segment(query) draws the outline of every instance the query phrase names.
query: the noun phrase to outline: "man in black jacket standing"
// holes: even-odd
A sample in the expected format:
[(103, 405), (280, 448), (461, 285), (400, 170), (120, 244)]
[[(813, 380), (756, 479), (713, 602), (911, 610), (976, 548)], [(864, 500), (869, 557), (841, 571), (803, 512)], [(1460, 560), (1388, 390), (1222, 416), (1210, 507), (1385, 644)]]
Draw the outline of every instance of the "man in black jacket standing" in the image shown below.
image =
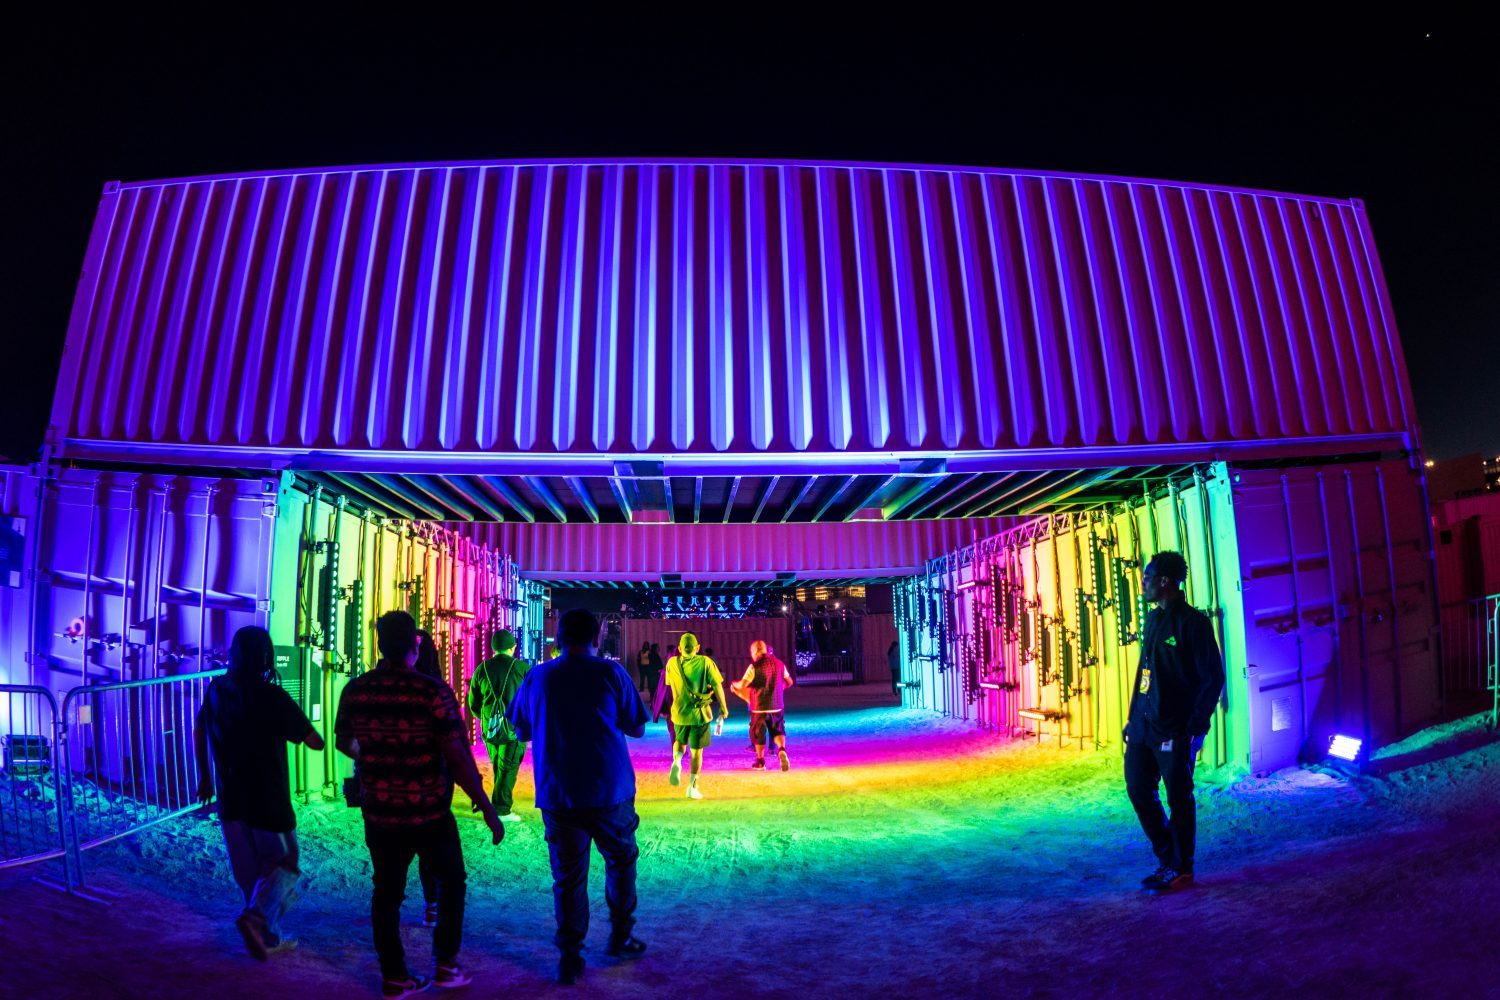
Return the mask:
[[(1142, 884), (1152, 892), (1168, 892), (1189, 886), (1193, 879), (1196, 809), (1193, 791), (1193, 767), (1208, 731), (1224, 685), (1223, 661), (1209, 616), (1187, 604), (1182, 588), (1188, 569), (1182, 554), (1163, 550), (1148, 563), (1142, 579), (1145, 602), (1156, 605), (1146, 616), (1139, 664), (1124, 736), (1126, 743), (1124, 769), (1128, 795), (1160, 865)], [(1163, 811), (1158, 792), (1158, 784), (1165, 783), (1170, 820)]]

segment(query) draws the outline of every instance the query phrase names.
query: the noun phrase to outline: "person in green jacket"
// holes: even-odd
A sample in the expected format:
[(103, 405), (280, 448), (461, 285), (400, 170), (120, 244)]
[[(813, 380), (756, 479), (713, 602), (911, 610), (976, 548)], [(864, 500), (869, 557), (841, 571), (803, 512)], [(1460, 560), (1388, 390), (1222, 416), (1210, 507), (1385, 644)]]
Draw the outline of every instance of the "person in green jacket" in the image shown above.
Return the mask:
[(675, 727), (675, 735), (669, 781), (674, 786), (680, 784), (682, 750), (686, 748), (691, 750), (691, 772), (686, 794), (690, 799), (701, 799), (702, 794), (698, 787), (704, 749), (710, 744), (710, 726), (714, 721), (713, 702), (717, 700), (719, 716), (714, 734), (721, 734), (728, 712), (722, 676), (715, 662), (700, 652), (696, 636), (684, 632), (679, 642), (679, 652), (669, 660), (666, 666), (666, 679), (672, 694), (671, 718)]
[(525, 753), (525, 744), (518, 739), (506, 716), (510, 703), (530, 667), (527, 661), (513, 655), (517, 644), (516, 638), (508, 629), (501, 629), (491, 636), (491, 649), (495, 655), (481, 663), (471, 679), (467, 702), (469, 710), (479, 721), (494, 773), (494, 784), (491, 796), (502, 821), (515, 822), (521, 818), (513, 811), (513, 794), (517, 775)]

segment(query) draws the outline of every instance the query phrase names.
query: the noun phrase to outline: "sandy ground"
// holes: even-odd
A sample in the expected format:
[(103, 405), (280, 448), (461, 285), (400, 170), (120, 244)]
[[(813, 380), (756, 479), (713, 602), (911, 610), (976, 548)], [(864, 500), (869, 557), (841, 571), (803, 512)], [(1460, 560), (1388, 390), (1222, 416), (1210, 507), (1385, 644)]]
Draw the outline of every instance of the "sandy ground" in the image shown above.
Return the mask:
[[(794, 691), (788, 721), (794, 766), (790, 773), (750, 771), (742, 714), (710, 749), (704, 801), (686, 802), (667, 782), (664, 726), (653, 726), (636, 751), (642, 813), (639, 932), (651, 948), (637, 963), (616, 963), (602, 954), (607, 921), (597, 858), (589, 971), (573, 995), (611, 997), (744, 997), (1255, 996), (1500, 996), (1500, 749), (1472, 719), (1431, 730), (1383, 753), (1383, 775), (1347, 781), (1313, 770), (1289, 769), (1266, 779), (1200, 783), (1199, 886), (1176, 895), (1152, 898), (1136, 886), (1154, 864), (1122, 792), (1117, 756), (1004, 741), (959, 722), (890, 707), (888, 692), (849, 688)], [(378, 975), (369, 941), (368, 870), (357, 811), (322, 803), (299, 812), (305, 878), (302, 900), (284, 923), (302, 945), (261, 964), (247, 957), (230, 922), (239, 905), (213, 818), (193, 816), (86, 856), (91, 900), (67, 897), (33, 879), (47, 869), (0, 872), (1, 997), (357, 997), (378, 995)], [(554, 990), (550, 883), (539, 815), (531, 808), (498, 849), (464, 807), (461, 823), (470, 872), (464, 960), (478, 980), (459, 995), (529, 997)], [(429, 933), (410, 925), (404, 932), (413, 968), (430, 967)], [(413, 871), (406, 912), (416, 921), (421, 899)], [(518, 799), (530, 801), (529, 764)]]

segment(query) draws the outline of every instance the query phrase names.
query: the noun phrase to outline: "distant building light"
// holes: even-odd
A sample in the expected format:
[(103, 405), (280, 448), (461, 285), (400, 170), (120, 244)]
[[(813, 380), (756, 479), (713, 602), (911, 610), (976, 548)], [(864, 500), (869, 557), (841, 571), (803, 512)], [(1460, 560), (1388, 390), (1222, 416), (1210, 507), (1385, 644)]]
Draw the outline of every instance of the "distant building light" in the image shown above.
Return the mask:
[(1435, 461), (1430, 459), (1429, 459), (1424, 462), (1424, 465), (1429, 468), (1436, 466), (1435, 465)]

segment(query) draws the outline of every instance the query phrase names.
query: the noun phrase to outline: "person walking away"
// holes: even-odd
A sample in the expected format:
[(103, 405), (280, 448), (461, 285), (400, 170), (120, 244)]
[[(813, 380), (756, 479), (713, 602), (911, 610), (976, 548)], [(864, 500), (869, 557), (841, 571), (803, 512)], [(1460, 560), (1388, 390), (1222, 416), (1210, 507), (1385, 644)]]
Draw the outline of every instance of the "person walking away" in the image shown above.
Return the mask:
[(491, 795), (503, 822), (515, 822), (521, 820), (513, 807), (514, 787), (525, 752), (525, 743), (518, 739), (505, 714), (530, 665), (524, 660), (514, 655), (517, 644), (516, 637), (508, 629), (500, 629), (491, 636), (492, 657), (480, 664), (472, 677), (468, 697), (468, 709), (480, 721), (482, 733), (492, 765), (494, 780)]
[[(1181, 588), (1187, 577), (1187, 563), (1178, 552), (1162, 551), (1149, 562), (1143, 573), (1143, 597), (1154, 606), (1144, 622), (1140, 657), (1124, 737), (1126, 744), (1124, 766), (1127, 794), (1160, 865), (1141, 882), (1150, 892), (1169, 892), (1189, 886), (1193, 880), (1196, 827), (1193, 770), (1224, 686), (1223, 660), (1208, 616), (1188, 604)], [(1163, 811), (1157, 789), (1165, 783), (1170, 819)]]
[(590, 921), (587, 883), (590, 843), (604, 859), (606, 900), (612, 924), (606, 954), (623, 959), (639, 958), (647, 946), (632, 934), (635, 921), (638, 817), (635, 810), (636, 778), (625, 740), (642, 737), (646, 723), (645, 707), (623, 667), (597, 655), (598, 620), (586, 610), (570, 610), (560, 617), (557, 629), (561, 656), (532, 669), (524, 678), (509, 707), (508, 718), (519, 738), (533, 744), (535, 804), (542, 814), (552, 871), (559, 983), (575, 984), (586, 966), (581, 954)]
[(648, 695), (648, 703), (653, 705), (659, 700), (658, 695), (664, 663), (657, 643), (651, 643), (648, 650), (643, 675)]
[(235, 923), (251, 956), (264, 961), (270, 953), (296, 946), (294, 940), (281, 934), (280, 919), (298, 897), (299, 854), (288, 774), (287, 744), (303, 744), (318, 752), (326, 745), (304, 713), (280, 685), (273, 683), (275, 650), (269, 632), (256, 625), (237, 630), (231, 642), (229, 671), (211, 681), (196, 717), (194, 740), (199, 773), (198, 800), (206, 805), (217, 794), (221, 826), (232, 873), (245, 903)]
[(893, 640), (887, 650), (887, 659), (893, 696), (899, 699), (901, 694), (900, 690), (901, 674), (901, 658), (898, 640)]
[[(418, 874), (423, 893), (424, 904), (423, 927), (436, 927), (439, 912), (437, 876), (431, 859), (418, 857)], [(416, 672), (429, 677), (450, 688), (442, 670), (439, 653), (434, 639), (426, 629), (418, 629), (419, 644), (417, 660), (413, 668)], [(447, 806), (451, 809), (453, 782), (450, 775), (447, 784)]]
[[(462, 788), (485, 820), (497, 845), (504, 839), (504, 825), (487, 797), (470, 752), (463, 718), (451, 688), (414, 670), (420, 650), (415, 620), (403, 610), (383, 614), (375, 623), (380, 660), (376, 668), (353, 679), (344, 689), (335, 719), (337, 749), (359, 762), (365, 837), (373, 868), (371, 910), (373, 938), (383, 977), (382, 995), (387, 998), (407, 997), (432, 986), (458, 987), (472, 980), (457, 961), (461, 942), (466, 886), (464, 858), (451, 805), (452, 782)], [(399, 915), (412, 858), (427, 859), (437, 882), (438, 915), (433, 934), (434, 979), (410, 973), (400, 936)]]
[(743, 676), (731, 687), (746, 700), (750, 713), (750, 738), (756, 757), (751, 769), (765, 770), (765, 754), (768, 733), (777, 746), (780, 770), (789, 771), (790, 765), (785, 743), (785, 713), (784, 694), (786, 689), (794, 686), (795, 680), (785, 663), (775, 656), (770, 646), (762, 640), (755, 640), (750, 647), (751, 662)]
[(650, 642), (642, 642), (641, 647), (636, 656), (635, 665), (635, 672), (639, 690), (644, 694), (648, 691), (647, 681), (649, 669)]
[(700, 800), (703, 796), (699, 786), (704, 749), (711, 743), (710, 727), (714, 722), (713, 702), (717, 701), (719, 712), (715, 733), (721, 733), (728, 713), (722, 676), (713, 659), (699, 653), (697, 638), (691, 633), (684, 633), (679, 640), (678, 653), (668, 661), (665, 673), (672, 695), (671, 716), (675, 731), (669, 781), (674, 786), (680, 785), (682, 750), (690, 750), (691, 768), (686, 797)]

